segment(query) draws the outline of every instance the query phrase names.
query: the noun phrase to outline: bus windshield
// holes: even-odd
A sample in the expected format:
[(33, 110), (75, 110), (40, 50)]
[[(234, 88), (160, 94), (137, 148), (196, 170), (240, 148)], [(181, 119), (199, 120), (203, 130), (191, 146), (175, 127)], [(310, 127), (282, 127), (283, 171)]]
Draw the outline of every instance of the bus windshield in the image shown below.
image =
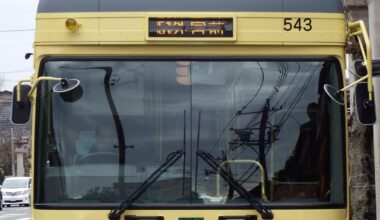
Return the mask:
[[(249, 204), (223, 176), (231, 178), (248, 192), (250, 196), (266, 204), (299, 205), (344, 204), (345, 195), (344, 178), (345, 174), (344, 127), (345, 116), (343, 107), (331, 102), (323, 91), (323, 85), (327, 83), (340, 89), (342, 82), (339, 63), (333, 59), (247, 59), (243, 60), (227, 59), (176, 59), (72, 58), (49, 58), (41, 64), (40, 75), (80, 80), (80, 86), (74, 90), (66, 93), (53, 93), (56, 81), (43, 81), (38, 90), (36, 113), (36, 204), (85, 206), (90, 205), (115, 205), (123, 201), (149, 177), (165, 160), (167, 155), (178, 150), (184, 150), (184, 155), (154, 182), (136, 201), (134, 205), (170, 205), (245, 206)], [(213, 167), (205, 157), (213, 161)]]

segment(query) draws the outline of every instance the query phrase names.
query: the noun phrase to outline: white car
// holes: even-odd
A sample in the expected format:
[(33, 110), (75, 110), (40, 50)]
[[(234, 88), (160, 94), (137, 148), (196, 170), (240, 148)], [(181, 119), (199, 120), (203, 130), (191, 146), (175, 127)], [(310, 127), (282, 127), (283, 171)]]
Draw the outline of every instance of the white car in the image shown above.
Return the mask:
[(2, 205), (5, 206), (9, 206), (14, 204), (17, 205), (24, 205), (28, 206), (30, 205), (31, 183), (31, 178), (29, 177), (7, 177), (4, 181), (2, 185), (1, 194), (2, 192)]

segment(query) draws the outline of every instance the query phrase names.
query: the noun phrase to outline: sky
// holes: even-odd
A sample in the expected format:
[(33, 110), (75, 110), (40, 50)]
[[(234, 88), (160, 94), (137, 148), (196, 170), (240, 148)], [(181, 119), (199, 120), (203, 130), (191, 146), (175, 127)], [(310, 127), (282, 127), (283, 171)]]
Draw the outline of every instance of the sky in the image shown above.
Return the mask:
[(6, 90), (11, 91), (18, 80), (29, 78), (33, 73), (33, 56), (29, 60), (25, 60), (25, 53), (33, 52), (34, 33), (37, 7), (38, 3), (38, 0), (0, 0), (0, 91)]

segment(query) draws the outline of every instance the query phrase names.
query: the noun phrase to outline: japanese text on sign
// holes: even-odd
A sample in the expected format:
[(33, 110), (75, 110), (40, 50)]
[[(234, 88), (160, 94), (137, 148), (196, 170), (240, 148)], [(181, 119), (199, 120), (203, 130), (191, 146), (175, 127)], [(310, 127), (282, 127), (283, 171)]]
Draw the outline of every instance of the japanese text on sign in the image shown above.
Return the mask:
[(149, 18), (149, 37), (181, 37), (214, 38), (233, 38), (233, 18), (207, 18), (203, 19), (195, 18)]

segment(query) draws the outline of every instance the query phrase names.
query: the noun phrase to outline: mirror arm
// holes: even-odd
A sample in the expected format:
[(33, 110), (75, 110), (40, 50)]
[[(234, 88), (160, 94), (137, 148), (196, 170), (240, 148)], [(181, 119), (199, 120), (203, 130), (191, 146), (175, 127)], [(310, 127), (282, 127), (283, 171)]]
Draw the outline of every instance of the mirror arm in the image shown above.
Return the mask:
[(368, 79), (369, 75), (367, 75), (355, 81), (341, 89), (336, 92), (343, 92), (354, 86), (367, 79)]
[(25, 79), (27, 80), (19, 80), (17, 84), (17, 95), (16, 93), (17, 97), (17, 102), (20, 103), (21, 101), (21, 84), (25, 82), (31, 82), (31, 80), (29, 79)]
[[(62, 81), (63, 79), (64, 78), (50, 77), (46, 77), (42, 76), (44, 77), (38, 77), (36, 81), (34, 83), (31, 89), (28, 94), (28, 96), (30, 99), (34, 91), (38, 86), (41, 81)], [(22, 83), (28, 82), (30, 83), (33, 81), (29, 79), (25, 80), (22, 80), (18, 81), (17, 86), (17, 102), (20, 103), (21, 101), (21, 87)]]
[[(357, 83), (366, 80), (364, 79), (368, 79), (367, 85), (368, 91), (368, 95), (369, 101), (373, 100), (372, 94), (373, 90), (372, 83), (372, 53), (370, 41), (365, 25), (363, 21), (359, 21), (355, 22), (349, 22), (348, 25), (349, 32), (348, 37), (356, 37), (359, 43), (359, 44), (363, 58), (364, 61), (362, 65), (366, 67), (367, 71), (367, 75), (345, 87), (338, 91), (343, 91), (348, 89), (350, 87), (357, 84)], [(363, 38), (364, 42), (366, 46), (366, 50), (364, 50), (363, 42), (362, 41), (360, 37), (360, 34)]]
[(34, 83), (31, 89), (28, 94), (28, 97), (31, 98), (34, 92), (42, 80), (43, 81), (61, 81), (64, 79), (62, 78), (53, 77), (49, 77), (41, 76), (43, 77), (38, 77), (36, 81)]

